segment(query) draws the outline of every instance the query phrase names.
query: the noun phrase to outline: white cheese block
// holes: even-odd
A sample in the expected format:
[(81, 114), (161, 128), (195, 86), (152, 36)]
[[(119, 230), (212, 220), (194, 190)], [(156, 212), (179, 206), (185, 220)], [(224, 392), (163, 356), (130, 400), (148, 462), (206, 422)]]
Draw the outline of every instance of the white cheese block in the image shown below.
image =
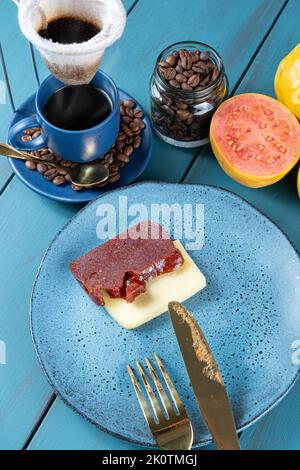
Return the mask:
[(169, 273), (163, 274), (155, 278), (146, 285), (146, 292), (137, 297), (132, 303), (128, 303), (123, 299), (116, 299), (110, 298), (107, 292), (104, 292), (105, 307), (107, 311), (116, 322), (122, 327), (128, 329), (136, 328), (160, 315), (168, 310), (168, 302), (173, 301), (182, 302), (201, 290), (206, 286), (206, 279), (178, 240), (173, 243), (183, 256), (185, 261), (182, 267), (176, 271)]

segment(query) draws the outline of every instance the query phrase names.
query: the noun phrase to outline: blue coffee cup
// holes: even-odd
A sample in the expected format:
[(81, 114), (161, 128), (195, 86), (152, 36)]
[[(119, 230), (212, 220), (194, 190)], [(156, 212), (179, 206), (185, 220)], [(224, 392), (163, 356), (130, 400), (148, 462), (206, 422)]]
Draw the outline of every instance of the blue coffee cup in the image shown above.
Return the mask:
[[(120, 113), (119, 92), (114, 82), (108, 75), (101, 71), (98, 71), (90, 84), (96, 88), (100, 89), (106, 93), (110, 99), (112, 107), (110, 115), (103, 121), (94, 127), (83, 130), (75, 131), (66, 130), (55, 126), (46, 119), (43, 111), (50, 97), (57, 91), (64, 87), (68, 86), (58, 80), (53, 76), (46, 78), (39, 88), (35, 99), (36, 115), (22, 119), (10, 129), (9, 136), (9, 142), (20, 150), (29, 151), (34, 151), (44, 147), (48, 147), (60, 157), (66, 160), (77, 162), (89, 162), (97, 159), (104, 155), (115, 143), (120, 127)], [(42, 133), (39, 137), (27, 142), (22, 141), (23, 130), (34, 127), (41, 127)]]

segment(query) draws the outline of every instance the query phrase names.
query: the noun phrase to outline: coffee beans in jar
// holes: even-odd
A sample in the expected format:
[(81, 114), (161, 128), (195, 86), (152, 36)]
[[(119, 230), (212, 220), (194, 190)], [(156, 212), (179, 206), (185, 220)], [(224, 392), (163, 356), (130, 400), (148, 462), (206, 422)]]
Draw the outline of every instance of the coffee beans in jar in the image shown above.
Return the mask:
[(161, 53), (157, 60), (150, 85), (151, 103), (151, 118), (155, 132), (165, 141), (178, 147), (196, 147), (207, 144), (209, 140), (209, 130), (211, 119), (215, 111), (228, 94), (228, 82), (223, 63), (218, 53), (208, 45), (197, 42), (183, 42), (171, 45)]

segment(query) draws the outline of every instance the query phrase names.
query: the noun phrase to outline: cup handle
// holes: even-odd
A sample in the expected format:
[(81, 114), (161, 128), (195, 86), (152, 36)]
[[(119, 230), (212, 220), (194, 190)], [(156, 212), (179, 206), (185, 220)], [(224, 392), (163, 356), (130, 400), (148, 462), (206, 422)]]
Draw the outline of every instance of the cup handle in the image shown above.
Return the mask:
[(30, 151), (34, 151), (47, 146), (47, 143), (43, 133), (35, 139), (27, 141), (23, 141), (22, 138), (24, 136), (23, 131), (30, 128), (35, 127), (40, 127), (40, 124), (36, 116), (31, 116), (23, 119), (19, 121), (9, 129), (8, 138), (10, 144), (19, 150)]

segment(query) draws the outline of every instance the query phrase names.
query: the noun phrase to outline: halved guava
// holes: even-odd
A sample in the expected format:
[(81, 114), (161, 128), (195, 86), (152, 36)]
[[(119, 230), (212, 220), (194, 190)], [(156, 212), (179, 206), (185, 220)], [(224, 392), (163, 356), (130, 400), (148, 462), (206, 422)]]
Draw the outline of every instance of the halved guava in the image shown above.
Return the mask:
[(294, 115), (280, 102), (268, 96), (257, 94), (248, 93), (235, 96), (224, 102), (215, 113), (212, 120), (210, 130), (210, 138), (213, 151), (219, 163), (225, 172), (233, 179), (246, 186), (256, 188), (271, 185), (284, 177), (300, 159), (300, 124)]

